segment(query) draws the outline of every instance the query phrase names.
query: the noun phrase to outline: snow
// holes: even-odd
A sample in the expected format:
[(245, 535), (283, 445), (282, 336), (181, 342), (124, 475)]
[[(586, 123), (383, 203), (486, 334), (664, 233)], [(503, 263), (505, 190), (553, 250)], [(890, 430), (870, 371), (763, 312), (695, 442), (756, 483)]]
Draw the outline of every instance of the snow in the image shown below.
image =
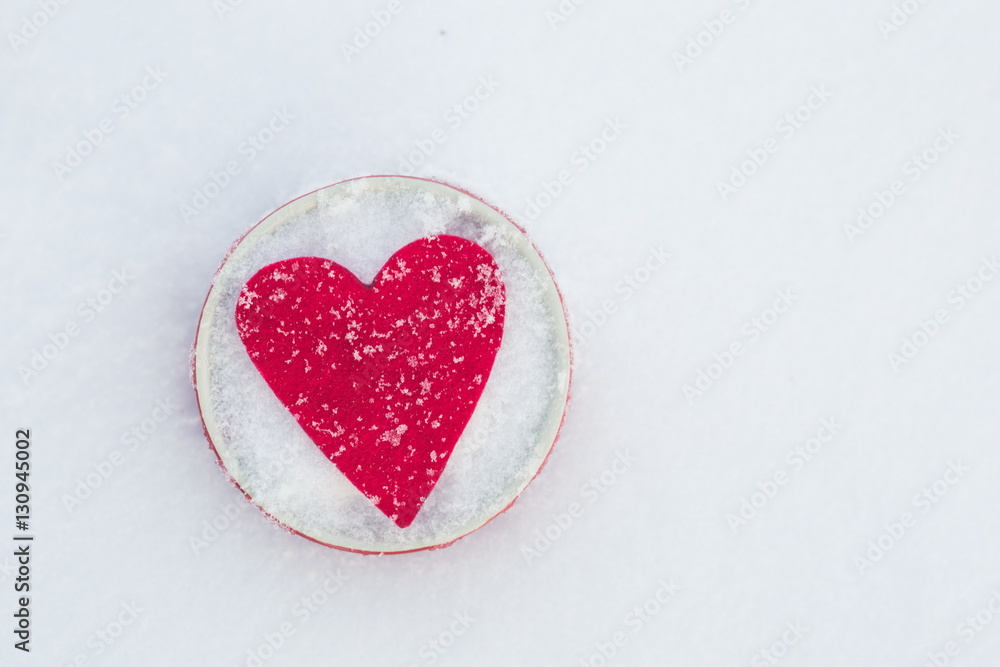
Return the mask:
[[(236, 1), (184, 0), (170, 3), (68, 2), (16, 53), (7, 38), (49, 2), (10, 0), (2, 4), (0, 218), (3, 443), (0, 450), (0, 613), (12, 614), (12, 436), (19, 427), (33, 431), (34, 643), (30, 656), (0, 645), (2, 665), (70, 665), (81, 655), (93, 665), (248, 665), (276, 635), (282, 645), (262, 665), (442, 665), (580, 665), (623, 634), (610, 665), (750, 665), (797, 623), (808, 629), (777, 665), (923, 665), (955, 640), (954, 666), (995, 666), (1000, 655), (997, 618), (967, 639), (958, 626), (991, 603), (1000, 552), (998, 284), (987, 264), (1000, 249), (996, 161), (1000, 148), (996, 2), (847, 1), (835, 3), (717, 2), (409, 3), (349, 63), (340, 47), (390, 4)], [(294, 197), (345, 178), (410, 171), (462, 185), (513, 215), (552, 265), (576, 330), (573, 406), (546, 467), (508, 512), (445, 550), (366, 558), (324, 547), (274, 527), (226, 480), (205, 443), (188, 374), (190, 349), (206, 291), (226, 251), (252, 224)], [(105, 119), (114, 129), (60, 181), (53, 167)], [(852, 244), (845, 228), (896, 182), (906, 189)], [(915, 520), (872, 568), (860, 573), (854, 561), (898, 523), (906, 512)], [(736, 533), (726, 520), (780, 473), (788, 480)], [(682, 72), (674, 60), (726, 9), (734, 18)], [(108, 646), (97, 637), (132, 603), (143, 610)], [(819, 434), (824, 419), (843, 426), (809, 461), (796, 452)], [(888, 358), (919, 333), (929, 340), (897, 373)], [(718, 187), (748, 160), (753, 175), (723, 202)], [(26, 385), (17, 372), (48, 344), (51, 359)], [(903, 5), (920, 8), (884, 37), (878, 26)], [(692, 402), (683, 393), (702, 373), (719, 376)], [(936, 143), (946, 148), (926, 170), (911, 161)], [(553, 28), (545, 14), (562, 4), (576, 10)], [(386, 257), (374, 247), (364, 266), (373, 272)], [(68, 511), (63, 498), (80, 490), (87, 497)], [(785, 313), (773, 309), (781, 291), (792, 295)]]

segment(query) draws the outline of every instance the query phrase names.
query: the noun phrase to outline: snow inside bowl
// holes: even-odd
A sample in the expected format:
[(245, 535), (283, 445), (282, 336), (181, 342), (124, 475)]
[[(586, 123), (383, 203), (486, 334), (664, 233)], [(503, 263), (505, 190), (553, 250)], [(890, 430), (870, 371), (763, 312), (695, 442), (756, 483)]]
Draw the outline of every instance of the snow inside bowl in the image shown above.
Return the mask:
[[(286, 528), (327, 546), (367, 553), (405, 552), (444, 546), (473, 531), (509, 507), (544, 464), (561, 426), (569, 395), (570, 351), (568, 328), (559, 293), (546, 264), (522, 231), (501, 213), (470, 194), (438, 182), (399, 176), (376, 176), (345, 181), (305, 195), (271, 213), (237, 242), (217, 273), (203, 309), (194, 344), (194, 375), (198, 401), (207, 437), (228, 475), (256, 506)], [(388, 508), (385, 497), (356, 482), (369, 473), (378, 477), (396, 446), (419, 452), (433, 449), (416, 439), (429, 432), (400, 422), (399, 435), (368, 442), (351, 405), (380, 405), (367, 396), (317, 407), (315, 398), (348, 391), (345, 378), (358, 376), (330, 371), (327, 381), (310, 385), (282, 379), (283, 369), (302, 364), (299, 352), (312, 355), (304, 370), (324, 372), (350, 362), (350, 356), (314, 356), (331, 345), (358, 345), (341, 349), (356, 358), (381, 352), (377, 331), (367, 343), (327, 331), (329, 319), (356, 312), (356, 300), (339, 294), (356, 276), (355, 295), (363, 299), (419, 264), (420, 255), (393, 255), (413, 247), (431, 257), (450, 257), (450, 270), (501, 282), (500, 298), (494, 284), (491, 291), (502, 327), (489, 312), (493, 335), (492, 366), (475, 377), (483, 382), (468, 402), (470, 414), (443, 414), (460, 425), (449, 457), (430, 451), (435, 463), (426, 472), (438, 476), (428, 492), (421, 491), (405, 521)], [(341, 305), (314, 311), (328, 317), (302, 316), (292, 345), (288, 324), (272, 314), (297, 312), (285, 302), (286, 311), (254, 311), (273, 336), (254, 348), (247, 340), (248, 325), (239, 326), (237, 311), (247, 306), (248, 289), (269, 282), (288, 280), (290, 298), (320, 292)], [(370, 448), (371, 471), (359, 463), (348, 466), (336, 455), (352, 447)], [(461, 377), (464, 354), (449, 355), (448, 377)], [(455, 265), (456, 258), (470, 256), (493, 272)], [(409, 377), (429, 388), (444, 371), (430, 369), (427, 378)], [(413, 395), (411, 408), (419, 413), (418, 394), (401, 385), (402, 395)], [(402, 340), (420, 353), (424, 344), (410, 335)], [(287, 292), (274, 287), (265, 297), (278, 302)], [(405, 326), (408, 315), (404, 313), (385, 326)], [(301, 286), (306, 269), (312, 270), (314, 284)], [(448, 279), (454, 286), (467, 285), (464, 275)], [(461, 320), (481, 329), (484, 317)], [(414, 324), (429, 317), (415, 306)], [(342, 282), (325, 284), (327, 269)], [(295, 406), (312, 401), (306, 417)], [(297, 400), (288, 397), (289, 387), (300, 389)], [(425, 372), (414, 356), (413, 373)], [(473, 255), (447, 254), (455, 247)], [(378, 318), (381, 306), (370, 310), (369, 317)], [(397, 483), (391, 493), (407, 497)], [(483, 353), (470, 343), (469, 351), (481, 357)], [(458, 314), (448, 322), (454, 329)]]

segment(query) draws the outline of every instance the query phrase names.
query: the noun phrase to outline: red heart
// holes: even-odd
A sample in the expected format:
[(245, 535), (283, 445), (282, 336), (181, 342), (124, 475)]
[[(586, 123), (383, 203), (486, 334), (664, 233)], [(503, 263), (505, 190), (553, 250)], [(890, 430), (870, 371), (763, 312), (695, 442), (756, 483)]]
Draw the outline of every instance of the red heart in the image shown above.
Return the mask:
[(437, 482), (484, 389), (502, 339), (505, 313), (505, 289), (499, 268), (487, 250), (464, 238), (444, 235), (415, 240), (395, 253), (379, 272), (371, 286), (363, 284), (353, 273), (331, 260), (304, 256), (277, 262), (261, 269), (244, 285), (236, 310), (237, 329), (250, 357), (271, 389), (317, 446), (360, 491), (402, 529), (411, 524)]

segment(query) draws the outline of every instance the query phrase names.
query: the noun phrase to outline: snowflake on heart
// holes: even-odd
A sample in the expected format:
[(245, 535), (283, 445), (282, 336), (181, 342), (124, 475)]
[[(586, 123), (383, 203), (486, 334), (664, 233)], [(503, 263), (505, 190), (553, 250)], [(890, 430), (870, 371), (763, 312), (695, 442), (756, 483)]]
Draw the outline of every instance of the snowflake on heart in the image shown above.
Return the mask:
[(261, 268), (243, 287), (235, 311), (237, 330), (252, 361), (272, 391), (318, 448), (376, 507), (402, 529), (412, 523), (440, 477), (479, 400), (491, 372), (503, 336), (506, 298), (503, 277), (493, 257), (477, 243), (456, 236), (438, 235), (415, 241), (396, 252), (367, 286), (347, 269), (328, 259), (297, 256)]

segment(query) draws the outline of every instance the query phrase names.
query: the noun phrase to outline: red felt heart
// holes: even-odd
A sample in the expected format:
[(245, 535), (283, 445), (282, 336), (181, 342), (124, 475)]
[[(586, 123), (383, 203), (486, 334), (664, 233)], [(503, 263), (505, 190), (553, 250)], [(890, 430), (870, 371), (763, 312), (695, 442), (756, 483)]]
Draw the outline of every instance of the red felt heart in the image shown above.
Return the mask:
[(284, 260), (262, 268), (244, 286), (236, 308), (236, 326), (250, 357), (271, 389), (317, 446), (360, 491), (401, 528), (409, 527), (437, 482), (484, 389), (502, 339), (505, 313), (505, 288), (499, 268), (487, 250), (464, 238), (441, 234), (415, 241), (396, 252), (367, 286), (343, 266), (324, 258), (302, 257)]

